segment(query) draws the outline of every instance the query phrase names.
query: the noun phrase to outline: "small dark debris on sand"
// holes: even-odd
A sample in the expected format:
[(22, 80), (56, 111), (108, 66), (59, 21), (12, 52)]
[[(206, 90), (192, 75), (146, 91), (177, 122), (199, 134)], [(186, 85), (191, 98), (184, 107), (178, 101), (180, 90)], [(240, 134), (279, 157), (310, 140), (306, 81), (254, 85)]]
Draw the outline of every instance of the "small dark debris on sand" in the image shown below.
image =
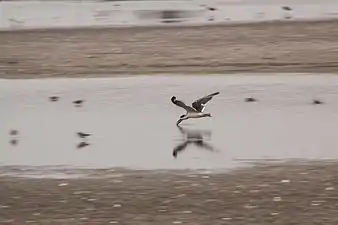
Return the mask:
[(19, 63), (17, 60), (9, 60), (8, 59), (7, 64), (11, 65), (15, 65)]

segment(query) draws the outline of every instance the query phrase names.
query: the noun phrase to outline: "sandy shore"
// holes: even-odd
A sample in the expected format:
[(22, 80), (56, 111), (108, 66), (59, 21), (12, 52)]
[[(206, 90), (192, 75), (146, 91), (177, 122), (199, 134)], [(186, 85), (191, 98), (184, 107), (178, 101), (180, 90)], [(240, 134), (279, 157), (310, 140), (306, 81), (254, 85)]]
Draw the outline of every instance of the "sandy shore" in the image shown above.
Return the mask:
[(194, 27), (166, 27), (113, 28), (71, 29), (0, 32), (0, 78), (9, 78), (53, 77), (58, 76), (74, 77), (86, 75), (138, 74), (147, 73), (205, 73), (220, 72), (224, 73), (243, 72), (338, 72), (338, 21), (318, 21), (316, 22), (273, 22), (254, 24), (202, 26)]
[(99, 173), (107, 173), (100, 170), (94, 179), (37, 179), (4, 177), (0, 178), (1, 207), (0, 214), (0, 224), (145, 224), (189, 224), (193, 225), (202, 224), (250, 224), (254, 225), (271, 224), (278, 224), (282, 225), (291, 224), (307, 225), (322, 224), (337, 224), (338, 220), (338, 186), (338, 164), (333, 162), (269, 165), (263, 165), (226, 174), (194, 174), (161, 172), (157, 173), (146, 173), (142, 172), (126, 173), (122, 177), (100, 178)]

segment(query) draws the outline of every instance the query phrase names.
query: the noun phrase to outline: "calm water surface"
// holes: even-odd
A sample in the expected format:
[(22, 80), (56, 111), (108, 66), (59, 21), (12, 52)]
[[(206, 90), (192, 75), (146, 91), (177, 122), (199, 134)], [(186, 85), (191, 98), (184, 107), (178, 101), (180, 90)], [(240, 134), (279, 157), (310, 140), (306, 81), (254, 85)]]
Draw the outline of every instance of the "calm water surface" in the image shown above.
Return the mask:
[[(239, 75), (191, 76), (160, 76), (151, 76), (81, 79), (8, 80), (0, 80), (0, 165), (41, 166), (68, 165), (66, 166), (103, 168), (110, 167), (124, 167), (142, 169), (231, 169), (249, 160), (283, 159), (303, 158), (308, 159), (338, 159), (338, 77), (334, 75)], [(197, 98), (216, 91), (221, 93), (208, 103), (206, 111), (211, 113), (213, 117), (184, 121), (180, 129), (175, 125), (177, 118), (186, 111), (170, 103), (170, 98), (174, 95), (189, 104)], [(76, 147), (81, 141), (75, 132), (84, 132), (93, 134), (86, 140), (91, 145), (81, 148)], [(10, 140), (14, 138), (8, 133), (12, 129), (18, 129), (17, 145), (11, 145)], [(83, 107), (75, 107), (71, 101), (84, 98)], [(259, 101), (248, 103), (243, 100), (247, 97), (254, 97)], [(56, 102), (50, 102), (49, 97), (55, 95), (61, 98)], [(313, 99), (319, 99), (326, 104), (312, 105)]]

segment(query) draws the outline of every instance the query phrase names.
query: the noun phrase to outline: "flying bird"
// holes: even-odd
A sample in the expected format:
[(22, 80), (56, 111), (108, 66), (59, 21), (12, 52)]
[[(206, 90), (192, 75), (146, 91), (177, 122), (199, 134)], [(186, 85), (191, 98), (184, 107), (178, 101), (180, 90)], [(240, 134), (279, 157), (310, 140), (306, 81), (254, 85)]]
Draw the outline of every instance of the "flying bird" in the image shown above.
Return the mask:
[(215, 93), (210, 94), (201, 98), (197, 100), (192, 103), (192, 107), (187, 105), (183, 102), (179, 100), (174, 96), (171, 99), (172, 102), (176, 105), (186, 110), (186, 114), (185, 115), (181, 115), (176, 124), (177, 125), (178, 125), (183, 121), (192, 118), (198, 118), (207, 117), (211, 117), (211, 114), (209, 113), (204, 113), (205, 106), (213, 97), (214, 96), (219, 94), (219, 92), (215, 92)]

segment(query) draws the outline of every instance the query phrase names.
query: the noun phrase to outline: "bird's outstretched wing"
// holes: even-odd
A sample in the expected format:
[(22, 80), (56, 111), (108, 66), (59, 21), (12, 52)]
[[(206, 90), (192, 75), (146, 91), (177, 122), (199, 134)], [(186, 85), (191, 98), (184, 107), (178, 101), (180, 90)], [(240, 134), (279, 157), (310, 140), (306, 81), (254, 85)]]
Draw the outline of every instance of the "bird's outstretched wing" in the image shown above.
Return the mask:
[(219, 92), (215, 92), (215, 93), (210, 94), (201, 98), (197, 100), (192, 103), (193, 108), (199, 112), (203, 112), (206, 104), (208, 102), (212, 99), (212, 97), (219, 94)]
[(179, 100), (177, 100), (177, 99), (174, 95), (171, 99), (172, 102), (176, 105), (182, 108), (183, 108), (188, 112), (197, 112), (196, 109), (192, 108), (193, 107), (188, 106), (183, 102)]

